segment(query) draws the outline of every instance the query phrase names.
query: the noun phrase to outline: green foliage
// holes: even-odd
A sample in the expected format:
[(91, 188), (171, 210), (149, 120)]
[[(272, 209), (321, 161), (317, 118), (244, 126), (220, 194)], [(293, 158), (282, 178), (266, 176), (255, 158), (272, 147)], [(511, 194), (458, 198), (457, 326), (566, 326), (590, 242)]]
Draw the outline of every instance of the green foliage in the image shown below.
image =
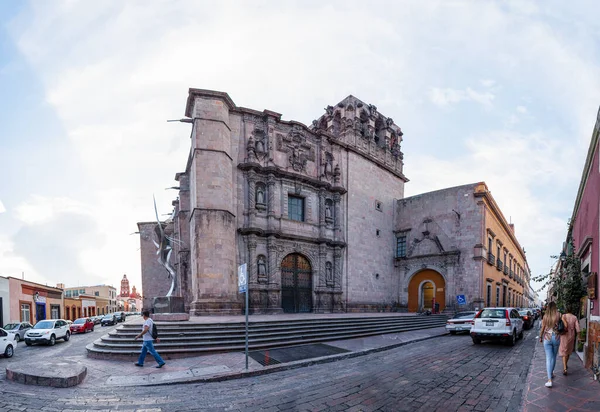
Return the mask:
[(574, 315), (579, 313), (581, 298), (587, 295), (586, 286), (583, 281), (581, 272), (579, 260), (575, 255), (567, 256), (561, 267), (557, 273), (551, 273), (539, 276), (533, 279), (537, 281), (545, 282), (544, 287), (548, 285), (552, 293), (560, 311), (563, 311), (569, 308)]

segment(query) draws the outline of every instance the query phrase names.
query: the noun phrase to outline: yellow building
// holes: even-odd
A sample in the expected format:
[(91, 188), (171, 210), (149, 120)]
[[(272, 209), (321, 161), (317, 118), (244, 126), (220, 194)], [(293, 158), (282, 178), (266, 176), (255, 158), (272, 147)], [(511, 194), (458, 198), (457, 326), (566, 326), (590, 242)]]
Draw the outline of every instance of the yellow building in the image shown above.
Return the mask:
[(485, 306), (506, 306), (523, 307), (527, 302), (526, 295), (530, 277), (525, 254), (515, 235), (514, 225), (507, 221), (484, 183), (480, 183), (475, 192), (475, 196), (482, 204), (484, 212), (484, 221), (487, 256), (486, 264), (483, 268)]

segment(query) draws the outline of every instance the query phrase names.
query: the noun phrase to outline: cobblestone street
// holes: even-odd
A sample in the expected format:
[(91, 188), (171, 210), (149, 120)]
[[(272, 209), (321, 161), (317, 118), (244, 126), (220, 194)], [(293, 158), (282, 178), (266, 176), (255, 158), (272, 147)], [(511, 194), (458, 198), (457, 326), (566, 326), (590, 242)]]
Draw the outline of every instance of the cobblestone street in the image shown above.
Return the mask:
[(336, 362), (316, 365), (251, 378), (211, 383), (124, 388), (104, 386), (66, 389), (26, 386), (5, 381), (0, 381), (0, 410), (68, 411), (72, 410), (159, 411), (200, 410), (261, 411), (420, 411), (455, 411), (459, 410), (492, 411), (516, 411), (520, 409), (528, 371), (533, 357), (536, 329), (531, 329), (513, 348), (495, 343), (473, 345), (468, 335), (446, 336), (404, 346), (396, 349)]

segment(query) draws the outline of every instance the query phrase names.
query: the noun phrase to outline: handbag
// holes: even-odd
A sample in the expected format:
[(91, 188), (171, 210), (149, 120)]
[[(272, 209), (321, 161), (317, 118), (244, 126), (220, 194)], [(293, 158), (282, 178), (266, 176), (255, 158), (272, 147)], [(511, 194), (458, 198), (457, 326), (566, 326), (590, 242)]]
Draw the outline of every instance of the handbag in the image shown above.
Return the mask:
[(557, 324), (557, 330), (558, 334), (565, 334), (567, 330), (563, 320), (561, 316)]

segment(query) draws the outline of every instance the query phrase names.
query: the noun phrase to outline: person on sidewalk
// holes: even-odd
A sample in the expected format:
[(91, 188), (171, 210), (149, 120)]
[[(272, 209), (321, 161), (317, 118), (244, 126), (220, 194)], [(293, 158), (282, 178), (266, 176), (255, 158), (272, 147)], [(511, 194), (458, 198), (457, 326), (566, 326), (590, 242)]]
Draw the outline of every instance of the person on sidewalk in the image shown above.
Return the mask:
[(153, 356), (158, 364), (155, 368), (162, 368), (165, 364), (164, 360), (160, 356), (155, 349), (153, 345), (153, 340), (152, 336), (151, 331), (153, 327), (153, 320), (148, 316), (150, 315), (148, 310), (144, 310), (142, 315), (144, 319), (143, 328), (142, 332), (135, 337), (135, 341), (141, 337), (143, 338), (143, 343), (141, 352), (137, 362), (135, 365), (136, 366), (142, 367), (145, 359), (146, 354), (149, 353)]
[(572, 308), (567, 306), (566, 313), (561, 317), (566, 328), (566, 333), (563, 334), (560, 339), (559, 355), (562, 356), (563, 366), (563, 375), (567, 375), (568, 371), (568, 360), (574, 349), (575, 341), (577, 335), (580, 331), (580, 328), (578, 320), (576, 316), (572, 314)]
[(551, 388), (554, 375), (554, 370), (560, 342), (560, 335), (558, 334), (557, 327), (559, 321), (562, 321), (555, 302), (550, 302), (547, 306), (542, 323), (539, 340), (543, 343), (546, 356), (546, 365), (548, 380), (545, 385), (546, 387)]

